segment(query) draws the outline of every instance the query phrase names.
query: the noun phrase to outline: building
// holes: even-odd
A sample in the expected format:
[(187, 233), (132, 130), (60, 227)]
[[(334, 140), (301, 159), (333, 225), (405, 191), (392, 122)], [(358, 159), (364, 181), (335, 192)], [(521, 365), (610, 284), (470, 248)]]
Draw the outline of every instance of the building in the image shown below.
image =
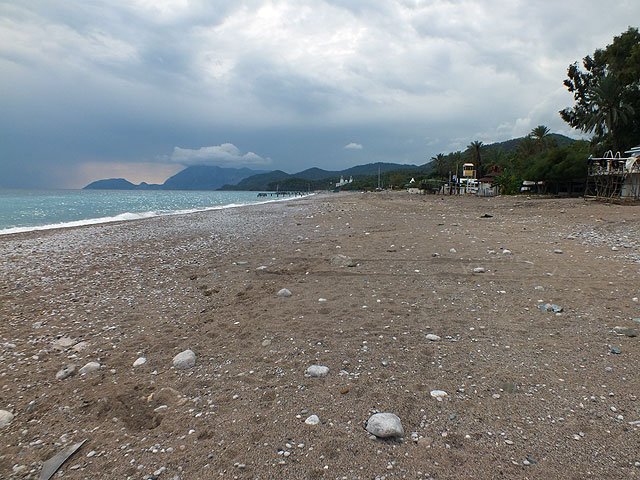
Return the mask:
[(588, 176), (585, 197), (607, 200), (635, 201), (640, 200), (640, 145), (625, 152), (624, 157), (618, 152), (614, 155), (612, 151), (606, 152), (604, 156), (599, 158), (589, 157), (588, 162)]

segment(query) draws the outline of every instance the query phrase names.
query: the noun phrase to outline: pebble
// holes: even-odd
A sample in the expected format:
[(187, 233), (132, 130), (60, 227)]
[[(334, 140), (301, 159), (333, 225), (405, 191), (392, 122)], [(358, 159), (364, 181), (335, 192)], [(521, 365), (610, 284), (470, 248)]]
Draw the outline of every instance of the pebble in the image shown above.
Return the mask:
[(485, 271), (486, 271), (484, 267), (477, 267), (473, 269), (473, 273), (485, 273)]
[(101, 366), (100, 363), (96, 362), (90, 362), (85, 365), (79, 369), (79, 374), (83, 375), (99, 370)]
[(283, 288), (277, 292), (277, 296), (283, 298), (289, 297), (293, 295), (292, 294), (291, 291), (286, 288)]
[(404, 431), (399, 417), (392, 413), (376, 413), (369, 418), (366, 425), (366, 430), (373, 435), (379, 438), (385, 438), (404, 437)]
[(342, 267), (354, 267), (357, 265), (355, 261), (351, 258), (345, 255), (340, 254), (333, 256), (331, 259), (331, 263), (333, 266)]
[(2, 428), (9, 425), (15, 416), (10, 412), (5, 410), (0, 410), (0, 428)]
[(442, 401), (445, 397), (449, 396), (447, 392), (442, 390), (432, 390), (430, 393), (431, 397), (435, 398), (438, 401)]
[(176, 355), (173, 359), (173, 366), (178, 369), (187, 369), (191, 368), (195, 366), (196, 360), (196, 355), (192, 350), (188, 349)]
[(560, 249), (555, 249), (554, 252), (556, 254), (563, 254), (563, 251)]
[(453, 254), (457, 253), (457, 250), (454, 248), (450, 248), (449, 252)]
[(261, 344), (264, 347), (270, 346), (272, 342), (272, 340), (268, 339), (264, 339)]
[(136, 359), (133, 364), (133, 367), (137, 367), (143, 365), (147, 362), (147, 359), (144, 357), (140, 357)]
[(309, 417), (305, 419), (305, 424), (312, 425), (314, 426), (319, 424), (320, 422), (320, 420), (318, 416), (316, 415), (310, 415)]
[(425, 338), (430, 341), (440, 341), (441, 339), (441, 337), (437, 335), (433, 334), (429, 333), (431, 334), (427, 334)]
[(324, 377), (329, 373), (329, 369), (327, 366), (317, 365), (311, 365), (306, 369), (305, 374), (310, 377)]
[(76, 365), (70, 364), (63, 366), (63, 368), (56, 373), (56, 379), (61, 380), (63, 380), (75, 374), (76, 372)]
[(502, 252), (503, 255), (512, 255), (512, 251), (508, 249), (504, 249)]

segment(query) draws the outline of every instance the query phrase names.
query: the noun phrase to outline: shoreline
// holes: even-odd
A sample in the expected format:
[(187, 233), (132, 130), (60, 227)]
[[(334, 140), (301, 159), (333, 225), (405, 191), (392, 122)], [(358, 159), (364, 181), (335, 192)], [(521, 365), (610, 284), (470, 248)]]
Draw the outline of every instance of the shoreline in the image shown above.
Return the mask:
[[(15, 416), (0, 432), (6, 446), (0, 454), (0, 478), (36, 478), (42, 463), (66, 446), (88, 440), (62, 467), (66, 479), (93, 477), (107, 471), (115, 478), (226, 478), (251, 479), (492, 478), (499, 472), (506, 478), (637, 478), (640, 474), (636, 444), (640, 421), (640, 337), (626, 336), (614, 327), (640, 330), (640, 292), (634, 279), (640, 274), (640, 210), (634, 207), (584, 203), (582, 199), (462, 198), (402, 194), (334, 194), (241, 209), (229, 209), (0, 237), (0, 408)], [(404, 426), (404, 441), (371, 439), (362, 426), (375, 411), (396, 413)], [(188, 348), (196, 353), (196, 365), (183, 371), (172, 366), (174, 356)], [(330, 367), (326, 378), (307, 378), (304, 371), (313, 364)], [(60, 380), (55, 375), (68, 363), (76, 366), (75, 374)], [(561, 314), (540, 311), (538, 304), (561, 305)], [(90, 362), (100, 363), (98, 370), (81, 375), (77, 370)], [(449, 393), (441, 402), (430, 396), (434, 389)], [(304, 423), (311, 414), (320, 417), (318, 426)], [(291, 291), (291, 297), (276, 296), (283, 287)], [(132, 367), (141, 356), (147, 363)]]
[(134, 221), (167, 216), (183, 215), (187, 215), (233, 208), (247, 207), (294, 200), (318, 195), (318, 193), (312, 193), (305, 195), (298, 195), (290, 197), (239, 204), (233, 203), (200, 208), (179, 210), (163, 212), (154, 211), (136, 212), (126, 212), (112, 216), (91, 218), (79, 220), (41, 225), (20, 227), (13, 227), (0, 229), (0, 237), (8, 235), (72, 228), (77, 228), (81, 227)]

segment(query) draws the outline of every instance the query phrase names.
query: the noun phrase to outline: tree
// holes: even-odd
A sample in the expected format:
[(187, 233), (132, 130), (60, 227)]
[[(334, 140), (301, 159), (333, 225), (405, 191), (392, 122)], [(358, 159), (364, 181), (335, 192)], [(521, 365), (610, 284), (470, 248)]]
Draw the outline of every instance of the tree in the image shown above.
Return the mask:
[(531, 131), (530, 136), (537, 144), (540, 151), (544, 150), (546, 147), (546, 143), (548, 139), (550, 132), (549, 128), (543, 125), (539, 125)]
[(640, 134), (640, 34), (637, 28), (631, 28), (613, 39), (613, 43), (602, 49), (597, 49), (592, 56), (583, 57), (582, 68), (576, 62), (568, 67), (567, 76), (563, 83), (574, 98), (574, 106), (560, 111), (561, 117), (570, 125), (587, 133), (593, 133), (592, 144), (600, 151), (610, 148), (624, 150), (637, 144)]
[(471, 155), (472, 159), (477, 166), (477, 177), (482, 179), (482, 162), (481, 149), (483, 145), (483, 142), (477, 140), (470, 143), (467, 148)]
[(447, 176), (448, 172), (447, 167), (446, 156), (442, 153), (440, 153), (435, 156), (431, 157), (431, 160), (435, 166), (435, 170), (439, 176)]
[(591, 107), (585, 119), (586, 121), (583, 130), (587, 133), (594, 132), (597, 138), (604, 138), (608, 136), (614, 150), (620, 150), (619, 131), (619, 127), (628, 123), (634, 113), (633, 107), (623, 101), (621, 85), (612, 74), (607, 74), (599, 79), (597, 83), (589, 90)]

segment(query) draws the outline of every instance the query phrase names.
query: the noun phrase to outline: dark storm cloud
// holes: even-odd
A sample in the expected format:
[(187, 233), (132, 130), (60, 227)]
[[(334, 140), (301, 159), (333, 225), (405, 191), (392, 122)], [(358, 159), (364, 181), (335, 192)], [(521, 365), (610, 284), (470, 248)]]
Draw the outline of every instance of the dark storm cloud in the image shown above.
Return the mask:
[(294, 171), (314, 165), (334, 169), (371, 161), (392, 161), (422, 164), (435, 153), (463, 149), (471, 140), (497, 141), (528, 133), (536, 125), (545, 124), (555, 131), (571, 133), (556, 113), (572, 101), (562, 85), (567, 65), (606, 45), (640, 15), (640, 3), (566, 0), (548, 9), (548, 2), (383, 0), (267, 1), (108, 0), (51, 2), (17, 0), (0, 2), (0, 159), (2, 170), (0, 186), (79, 186), (103, 166), (157, 167), (156, 175), (180, 161), (255, 165), (268, 160), (270, 167)]

